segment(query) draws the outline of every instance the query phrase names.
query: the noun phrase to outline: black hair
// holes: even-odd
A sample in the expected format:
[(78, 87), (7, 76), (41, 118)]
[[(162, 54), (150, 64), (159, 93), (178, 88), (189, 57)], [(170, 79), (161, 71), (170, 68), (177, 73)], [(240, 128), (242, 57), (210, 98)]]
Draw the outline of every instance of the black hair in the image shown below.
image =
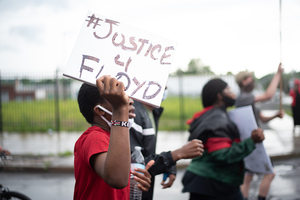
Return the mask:
[(97, 87), (84, 83), (83, 83), (80, 88), (77, 99), (80, 111), (85, 118), (87, 122), (91, 124), (94, 123), (93, 120), (94, 116), (93, 111), (94, 107), (98, 104), (102, 104), (105, 103), (106, 100), (101, 96), (97, 88)]
[(213, 79), (212, 79), (207, 83), (206, 84), (203, 88), (202, 93), (202, 102), (204, 107), (207, 107), (212, 105), (216, 102), (217, 98), (217, 94), (222, 92), (222, 90), (226, 88), (227, 85), (228, 84), (221, 79), (219, 78), (215, 78)]

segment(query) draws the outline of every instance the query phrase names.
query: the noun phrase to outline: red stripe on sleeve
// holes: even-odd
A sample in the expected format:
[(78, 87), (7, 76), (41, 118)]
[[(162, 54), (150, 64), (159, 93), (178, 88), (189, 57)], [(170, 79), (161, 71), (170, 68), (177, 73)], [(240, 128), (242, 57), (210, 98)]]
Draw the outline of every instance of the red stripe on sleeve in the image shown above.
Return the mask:
[(239, 138), (235, 138), (233, 141), (233, 142), (240, 143), (241, 141), (241, 139)]
[(232, 140), (228, 138), (221, 137), (219, 138), (210, 138), (207, 140), (207, 144), (206, 144), (208, 152), (211, 153), (215, 151), (220, 150), (226, 148), (230, 148), (232, 143)]

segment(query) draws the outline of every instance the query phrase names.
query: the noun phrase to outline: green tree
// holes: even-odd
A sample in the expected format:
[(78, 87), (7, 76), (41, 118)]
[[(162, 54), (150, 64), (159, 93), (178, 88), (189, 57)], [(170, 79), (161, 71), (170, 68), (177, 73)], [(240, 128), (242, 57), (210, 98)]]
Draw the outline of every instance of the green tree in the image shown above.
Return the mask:
[(176, 75), (180, 75), (184, 74), (184, 71), (180, 68), (178, 68), (175, 73)]
[(201, 60), (202, 59), (197, 58), (199, 59), (193, 59), (189, 62), (188, 66), (188, 70), (185, 72), (188, 74), (196, 74), (200, 72), (204, 65), (203, 64)]
[(205, 66), (201, 60), (202, 59), (196, 58), (198, 59), (191, 59), (190, 63), (189, 61), (187, 72), (186, 70), (185, 74), (214, 74), (211, 69), (210, 66)]

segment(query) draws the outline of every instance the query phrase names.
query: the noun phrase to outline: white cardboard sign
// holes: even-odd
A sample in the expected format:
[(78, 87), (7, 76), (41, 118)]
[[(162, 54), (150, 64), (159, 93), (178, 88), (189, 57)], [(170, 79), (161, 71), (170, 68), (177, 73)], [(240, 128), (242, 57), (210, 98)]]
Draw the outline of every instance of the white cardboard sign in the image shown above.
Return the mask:
[(85, 19), (80, 33), (63, 74), (64, 76), (94, 85), (96, 84), (96, 79), (104, 75), (110, 75), (123, 82), (126, 88), (125, 93), (132, 98), (155, 107), (159, 107), (161, 103), (162, 98), (169, 74), (176, 47), (176, 42), (155, 35), (105, 17), (99, 14), (89, 11)]
[[(252, 136), (251, 135), (252, 131), (258, 128), (254, 115), (251, 105), (247, 106), (236, 108), (228, 112), (229, 117), (237, 126), (239, 130), (241, 140), (244, 140)], [(256, 147), (254, 151), (246, 157), (244, 158), (245, 166), (247, 169), (253, 172), (260, 173), (273, 173), (273, 169), (270, 158), (269, 158), (263, 145), (263, 143), (255, 143)]]

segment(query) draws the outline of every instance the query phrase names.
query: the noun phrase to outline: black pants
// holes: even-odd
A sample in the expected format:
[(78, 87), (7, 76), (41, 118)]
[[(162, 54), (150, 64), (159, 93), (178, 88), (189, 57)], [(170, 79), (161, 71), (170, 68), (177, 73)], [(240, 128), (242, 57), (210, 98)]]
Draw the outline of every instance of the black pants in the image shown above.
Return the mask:
[(300, 125), (300, 105), (296, 105), (298, 106), (290, 107), (292, 108), (292, 112), (293, 118), (294, 126), (299, 125)]

